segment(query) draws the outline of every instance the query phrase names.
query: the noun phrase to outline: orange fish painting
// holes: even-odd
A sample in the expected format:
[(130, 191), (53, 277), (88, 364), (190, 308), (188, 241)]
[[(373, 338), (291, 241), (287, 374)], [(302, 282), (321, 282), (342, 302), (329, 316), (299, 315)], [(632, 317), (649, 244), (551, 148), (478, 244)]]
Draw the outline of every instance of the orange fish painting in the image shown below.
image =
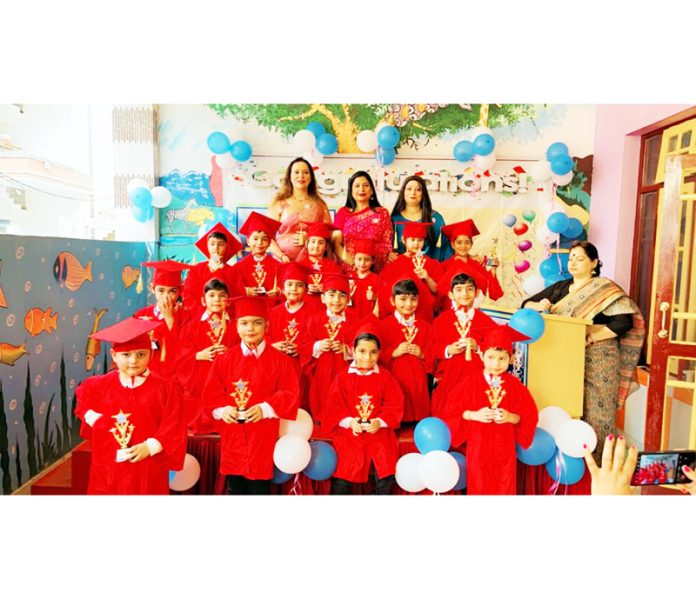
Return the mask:
[(61, 288), (64, 287), (71, 291), (77, 291), (85, 281), (93, 281), (91, 269), (93, 264), (90, 260), (84, 268), (80, 263), (77, 257), (68, 252), (61, 252), (57, 257), (54, 263), (53, 270), (54, 277), (59, 284)]
[[(93, 367), (97, 355), (100, 353), (101, 347), (100, 341), (92, 338), (88, 336), (85, 352), (85, 367), (86, 371), (91, 371)], [(95, 316), (93, 326), (89, 334), (91, 335), (98, 331), (99, 322), (103, 316), (108, 311), (108, 307), (98, 311), (94, 308)]]
[[(0, 308), (7, 308), (8, 306), (1, 284), (0, 285)], [(0, 259), (0, 275), (2, 271), (2, 259)]]
[(127, 289), (137, 282), (140, 276), (140, 269), (131, 267), (130, 265), (126, 265), (122, 270), (121, 275), (124, 286)]
[(32, 337), (36, 336), (44, 332), (51, 333), (52, 330), (57, 330), (58, 326), (57, 323), (58, 313), (52, 311), (52, 307), (48, 307), (47, 311), (44, 311), (37, 307), (34, 307), (25, 314), (24, 325), (26, 329)]
[(0, 363), (12, 366), (24, 355), (29, 353), (26, 348), (26, 342), (19, 346), (15, 346), (8, 343), (0, 343)]

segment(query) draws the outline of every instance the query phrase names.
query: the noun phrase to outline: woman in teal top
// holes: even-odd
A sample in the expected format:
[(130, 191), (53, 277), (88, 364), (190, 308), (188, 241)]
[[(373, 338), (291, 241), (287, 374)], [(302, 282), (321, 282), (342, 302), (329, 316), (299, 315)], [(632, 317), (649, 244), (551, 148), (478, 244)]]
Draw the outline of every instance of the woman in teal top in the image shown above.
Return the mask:
[[(433, 227), (429, 227), (423, 251), (428, 256), (439, 261), (443, 261), (452, 255), (453, 251), (451, 245), (447, 242), (441, 243), (441, 229), (445, 224), (443, 217), (438, 212), (433, 210), (425, 181), (419, 175), (413, 175), (406, 178), (402, 185), (396, 202), (391, 214), (391, 219), (393, 223), (398, 254), (404, 253), (405, 249), (402, 239), (403, 226), (395, 223), (408, 221), (413, 222), (431, 222)], [(395, 258), (397, 254), (393, 252), (390, 260)]]

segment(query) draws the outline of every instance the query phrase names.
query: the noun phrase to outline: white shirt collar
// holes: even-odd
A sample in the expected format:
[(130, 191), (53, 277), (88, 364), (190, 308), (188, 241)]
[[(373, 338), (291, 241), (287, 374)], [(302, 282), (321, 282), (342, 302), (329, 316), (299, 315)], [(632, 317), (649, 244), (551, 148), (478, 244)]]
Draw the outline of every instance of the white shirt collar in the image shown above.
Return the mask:
[(287, 301), (285, 303), (285, 307), (288, 313), (293, 314), (300, 310), (303, 306), (305, 302), (301, 302), (297, 307), (293, 308), (292, 309)]
[[(201, 322), (208, 320), (211, 315), (207, 310), (202, 314), (200, 321), (201, 319)], [(223, 311), (223, 315), (222, 320), (224, 321), (228, 321), (231, 319), (230, 318), (226, 311)]]
[(490, 374), (484, 370), (483, 373), (485, 378), (490, 387), (499, 386), (502, 384), (502, 379), (501, 375), (494, 375)]
[(330, 321), (335, 322), (345, 322), (346, 320), (346, 314), (345, 309), (341, 314), (337, 315), (332, 312), (327, 308), (326, 310), (326, 314)]
[(150, 373), (149, 369), (147, 369), (140, 375), (135, 377), (131, 377), (126, 375), (119, 371), (119, 380), (122, 386), (126, 388), (136, 388), (142, 385), (146, 380)]
[(405, 319), (398, 311), (394, 311), (394, 315), (396, 319), (400, 324), (404, 326), (411, 327), (415, 325), (416, 318), (415, 311), (409, 320)]
[(357, 368), (356, 362), (354, 359), (350, 364), (348, 369), (348, 373), (352, 374), (356, 374), (360, 376), (368, 376), (374, 373), (378, 373), (380, 372), (378, 364), (375, 364), (371, 370), (367, 371), (362, 371)]
[(265, 349), (266, 345), (265, 338), (256, 348), (255, 350), (250, 349), (242, 340), (241, 345), (242, 352), (245, 357), (252, 355), (259, 358)]
[(456, 303), (453, 303), (453, 307), (456, 315), (459, 320), (466, 321), (472, 320), (474, 316), (475, 310), (473, 306), (470, 309), (466, 310), (462, 307), (458, 308), (456, 307)]

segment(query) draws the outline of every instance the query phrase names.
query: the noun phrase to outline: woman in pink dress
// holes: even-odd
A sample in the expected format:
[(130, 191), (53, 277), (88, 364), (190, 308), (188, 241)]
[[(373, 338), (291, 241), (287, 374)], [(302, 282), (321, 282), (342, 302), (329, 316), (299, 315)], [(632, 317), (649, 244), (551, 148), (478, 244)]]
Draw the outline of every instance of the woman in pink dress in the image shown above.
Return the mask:
[(307, 224), (319, 222), (332, 223), (331, 217), (326, 204), (317, 192), (317, 186), (313, 168), (304, 158), (299, 157), (293, 160), (287, 168), (281, 188), (271, 203), (267, 215), (272, 218), (282, 223), (269, 250), (284, 262), (288, 262), (303, 258), (306, 253), (304, 247)]
[(389, 212), (379, 204), (372, 179), (366, 171), (358, 171), (349, 178), (346, 204), (338, 211), (334, 220), (334, 224), (339, 230), (334, 232), (333, 242), (335, 253), (341, 258), (343, 269), (349, 272), (352, 268), (354, 252), (353, 246), (356, 240), (363, 239), (370, 239), (375, 243), (374, 272), (379, 272), (385, 264), (393, 246), (393, 231)]

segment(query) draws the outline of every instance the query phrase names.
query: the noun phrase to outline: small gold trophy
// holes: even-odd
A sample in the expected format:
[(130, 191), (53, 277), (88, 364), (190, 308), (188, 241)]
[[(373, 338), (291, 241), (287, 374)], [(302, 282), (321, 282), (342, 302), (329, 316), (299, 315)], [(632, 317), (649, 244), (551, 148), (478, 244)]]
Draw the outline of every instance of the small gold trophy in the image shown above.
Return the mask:
[(420, 250), (415, 253), (412, 259), (414, 266), (415, 270), (420, 270), (424, 268), (426, 260), (425, 254)]
[(505, 390), (502, 387), (502, 380), (498, 377), (493, 377), (490, 384), (489, 389), (486, 390), (486, 394), (489, 400), (492, 409), (496, 410), (506, 394)]
[(265, 294), (266, 290), (264, 286), (264, 282), (266, 278), (266, 272), (261, 264), (257, 263), (254, 270), (253, 275), (254, 279), (257, 284), (258, 293)]
[(468, 343), (468, 337), (471, 326), (471, 320), (469, 320), (464, 323), (458, 319), (455, 325), (460, 335), (460, 339), (467, 341), (467, 344), (465, 352), (465, 361), (472, 361), (472, 352), (471, 348)]
[(321, 262), (313, 262), (313, 269), (318, 272), (310, 274), (310, 278), (313, 285), (320, 286), (322, 281), (323, 276), (321, 270), (322, 266)]
[(366, 393), (358, 397), (359, 403), (355, 406), (358, 412), (361, 427), (364, 432), (370, 425), (370, 416), (373, 411), (375, 406), (371, 403), (372, 396)]
[(330, 320), (324, 325), (327, 331), (329, 341), (334, 341), (337, 337), (343, 323), (343, 321), (336, 321)]
[(127, 460), (128, 456), (127, 452), (130, 439), (134, 430), (134, 425), (128, 421), (128, 417), (132, 414), (125, 414), (121, 409), (117, 415), (112, 415), (115, 421), (115, 426), (110, 431), (121, 448), (116, 451), (116, 462), (123, 462)]
[(349, 305), (352, 306), (353, 304), (353, 297), (357, 288), (357, 284), (355, 280), (351, 278), (350, 280), (349, 278)]
[(418, 333), (418, 328), (414, 325), (408, 326), (408, 325), (402, 328), (406, 342), (413, 345), (413, 342)]
[(243, 424), (246, 420), (246, 407), (250, 398), (253, 393), (247, 388), (248, 382), (240, 379), (233, 383), (235, 387), (235, 391), (229, 395), (233, 397), (237, 407), (237, 415), (236, 419), (238, 423)]
[(294, 343), (297, 338), (299, 334), (299, 330), (297, 320), (293, 319), (287, 322), (287, 326), (284, 330), (285, 341), (289, 343)]
[(214, 346), (220, 346), (226, 329), (225, 322), (223, 319), (217, 320), (212, 318), (208, 321), (210, 329), (207, 334)]
[(486, 261), (486, 266), (490, 268), (494, 268), (497, 260), (497, 245), (498, 239), (493, 237), (492, 244), (490, 254)]
[(299, 244), (303, 246), (305, 245), (307, 234), (307, 228), (305, 224), (304, 223), (300, 223), (299, 227), (298, 225)]

